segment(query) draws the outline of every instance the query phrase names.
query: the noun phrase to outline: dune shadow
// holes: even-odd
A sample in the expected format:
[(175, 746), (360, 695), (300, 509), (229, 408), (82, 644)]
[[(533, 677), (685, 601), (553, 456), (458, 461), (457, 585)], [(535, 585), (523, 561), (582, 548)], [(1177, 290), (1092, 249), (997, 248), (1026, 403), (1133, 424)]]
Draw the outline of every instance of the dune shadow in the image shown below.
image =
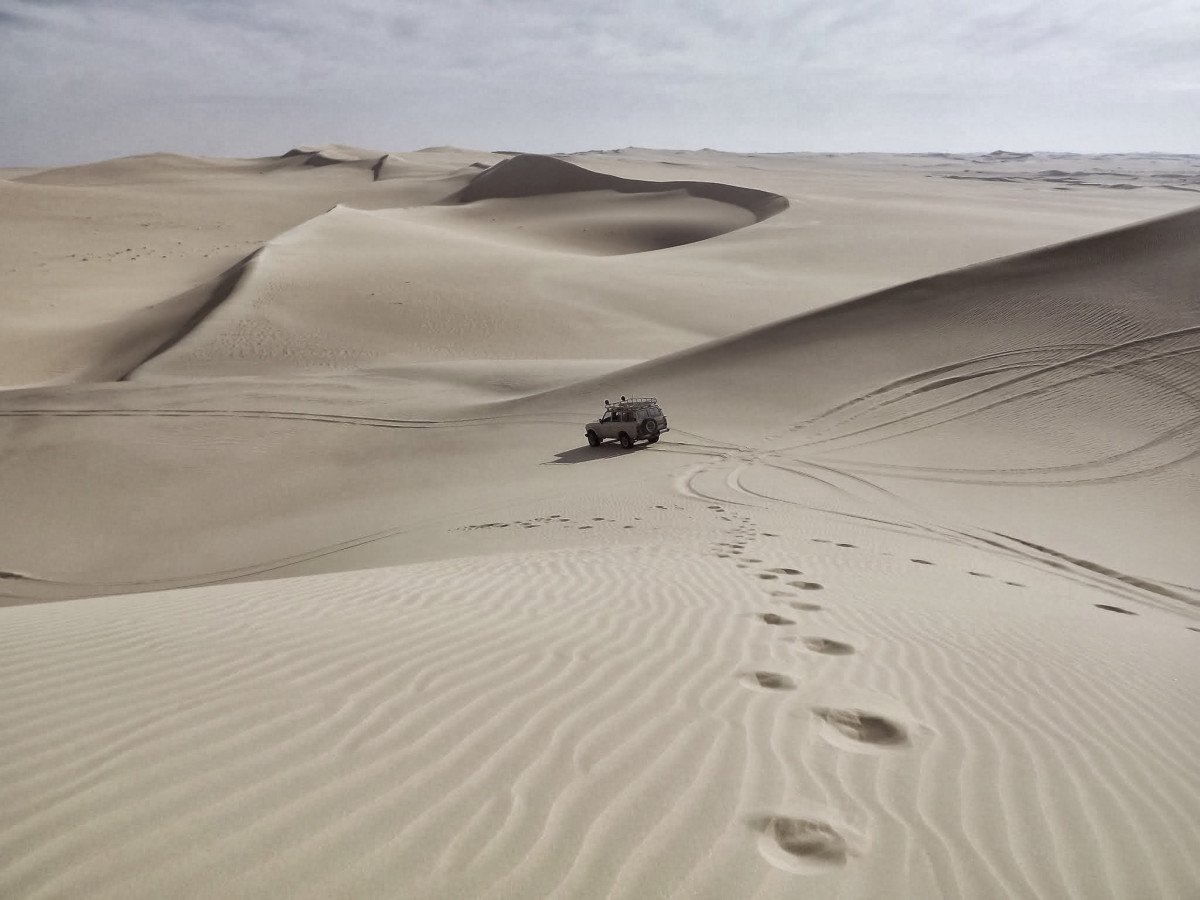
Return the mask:
[(630, 449), (626, 450), (616, 443), (604, 443), (597, 447), (586, 445), (556, 452), (553, 460), (546, 461), (543, 465), (574, 464), (600, 460), (627, 455), (647, 449), (647, 445), (636, 445)]

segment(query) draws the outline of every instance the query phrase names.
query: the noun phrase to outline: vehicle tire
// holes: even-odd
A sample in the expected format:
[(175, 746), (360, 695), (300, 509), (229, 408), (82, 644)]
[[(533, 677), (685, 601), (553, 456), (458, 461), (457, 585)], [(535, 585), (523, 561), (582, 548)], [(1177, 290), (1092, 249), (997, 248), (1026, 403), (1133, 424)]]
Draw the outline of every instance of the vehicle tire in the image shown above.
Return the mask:
[(653, 444), (658, 442), (660, 436), (658, 433), (654, 433), (647, 438), (648, 443)]
[(623, 448), (627, 450), (633, 448), (633, 442), (628, 433), (623, 431), (622, 431), (619, 436), (620, 443)]
[(591, 447), (597, 447), (601, 444), (601, 440), (593, 430), (587, 430), (587, 438), (588, 442)]
[(646, 418), (643, 423), (643, 427), (648, 435), (656, 435), (658, 431), (659, 426), (656, 420), (652, 418)]

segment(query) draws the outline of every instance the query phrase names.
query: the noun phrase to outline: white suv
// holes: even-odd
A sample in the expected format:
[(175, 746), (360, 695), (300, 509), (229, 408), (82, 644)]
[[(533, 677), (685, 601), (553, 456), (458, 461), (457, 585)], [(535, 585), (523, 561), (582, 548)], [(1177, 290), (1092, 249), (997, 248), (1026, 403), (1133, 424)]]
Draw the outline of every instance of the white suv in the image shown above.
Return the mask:
[(600, 418), (587, 424), (586, 435), (590, 446), (597, 447), (605, 439), (617, 439), (625, 449), (630, 449), (636, 440), (644, 440), (648, 443), (656, 443), (662, 433), (669, 431), (667, 420), (655, 398), (639, 398), (627, 399), (623, 396), (620, 401), (613, 402), (605, 401), (606, 410)]

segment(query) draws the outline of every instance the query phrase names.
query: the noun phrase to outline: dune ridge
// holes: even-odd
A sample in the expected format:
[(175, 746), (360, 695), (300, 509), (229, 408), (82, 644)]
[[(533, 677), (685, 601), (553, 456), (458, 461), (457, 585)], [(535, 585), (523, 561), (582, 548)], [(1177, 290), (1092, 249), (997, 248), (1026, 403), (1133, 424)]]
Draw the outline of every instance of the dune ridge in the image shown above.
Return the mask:
[(182, 340), (232, 294), (261, 250), (255, 251), (237, 263), (212, 282), (201, 286), (169, 301), (164, 306), (172, 308), (172, 312), (181, 317), (187, 315), (184, 320), (164, 336), (163, 340), (134, 365), (114, 380), (125, 381), (132, 377), (141, 366), (169, 350)]
[(736, 205), (752, 213), (758, 222), (787, 210), (789, 204), (786, 198), (769, 192), (710, 182), (692, 181), (645, 181), (617, 177), (589, 170), (557, 158), (531, 154), (521, 154), (499, 162), (482, 172), (466, 186), (445, 199), (444, 203), (470, 203), (485, 199), (518, 198), (547, 194), (608, 190), (624, 193), (662, 192), (681, 190), (692, 196)]

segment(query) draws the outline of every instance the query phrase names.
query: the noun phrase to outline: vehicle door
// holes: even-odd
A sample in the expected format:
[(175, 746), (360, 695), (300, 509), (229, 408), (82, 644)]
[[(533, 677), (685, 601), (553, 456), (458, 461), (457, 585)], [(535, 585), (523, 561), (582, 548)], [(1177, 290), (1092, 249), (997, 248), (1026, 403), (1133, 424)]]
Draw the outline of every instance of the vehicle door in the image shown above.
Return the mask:
[(610, 439), (617, 437), (617, 427), (614, 421), (615, 415), (612, 410), (607, 410), (600, 419), (596, 428), (596, 434), (602, 439)]

